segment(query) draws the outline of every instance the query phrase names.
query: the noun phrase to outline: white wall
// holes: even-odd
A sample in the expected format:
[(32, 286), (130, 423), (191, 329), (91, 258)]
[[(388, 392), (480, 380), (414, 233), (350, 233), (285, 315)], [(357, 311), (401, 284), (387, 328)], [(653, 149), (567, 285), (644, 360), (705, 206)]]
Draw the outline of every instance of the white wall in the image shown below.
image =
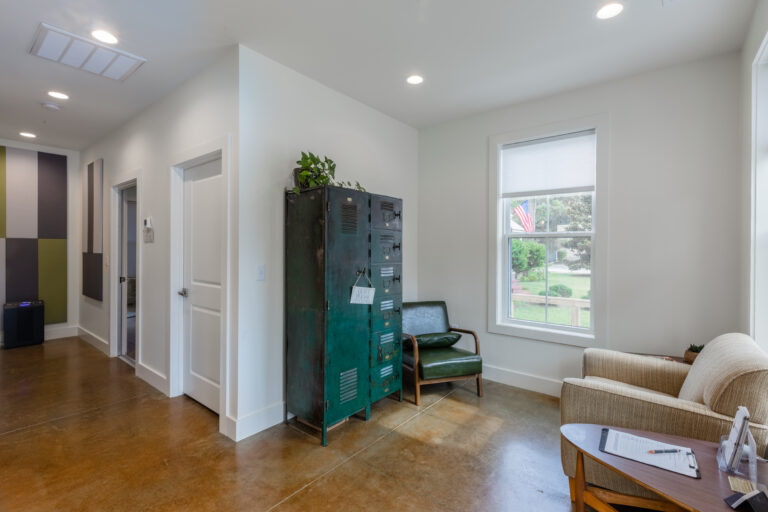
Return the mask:
[[(283, 376), (283, 242), (284, 190), (302, 150), (327, 155), (338, 163), (337, 174), (339, 178), (359, 181), (368, 191), (404, 198), (404, 298), (414, 300), (417, 296), (418, 216), (421, 209), (418, 205), (417, 151), (418, 147), (416, 130), (326, 87), (247, 48), (241, 46), (239, 78), (240, 137), (239, 214), (239, 324), (237, 356), (237, 405), (238, 425), (235, 437), (239, 439), (282, 420), (284, 407)], [(256, 281), (257, 265), (266, 264), (266, 281)]]
[(81, 228), (81, 191), (79, 174), (80, 156), (79, 151), (22, 142), (4, 139), (0, 139), (0, 146), (2, 146), (63, 155), (67, 156), (67, 323), (46, 325), (44, 336), (45, 340), (78, 335), (77, 328), (79, 321), (79, 303), (81, 276), (80, 234)]
[(447, 299), (453, 322), (479, 331), (487, 378), (558, 395), (561, 378), (581, 375), (581, 348), (487, 333), (488, 140), (491, 135), (606, 113), (610, 119), (610, 190), (598, 190), (597, 194), (610, 194), (610, 224), (607, 236), (608, 250), (607, 283), (607, 337), (597, 342), (609, 348), (634, 352), (681, 354), (688, 343), (705, 343), (720, 333), (747, 330), (742, 298), (746, 295), (743, 262), (744, 244), (741, 226), (747, 221), (742, 206), (743, 192), (741, 174), (740, 55), (731, 54), (622, 79), (423, 129), (419, 136), (419, 299)]
[[(753, 272), (744, 272), (745, 286), (755, 294), (744, 296), (743, 310), (746, 315), (754, 315), (749, 320), (755, 340), (768, 350), (768, 316), (764, 312), (768, 306), (768, 210), (765, 199), (768, 189), (768, 151), (768, 94), (762, 92), (759, 97), (753, 96), (753, 65), (768, 30), (768, 2), (758, 2), (742, 51), (741, 71), (742, 77), (743, 149), (742, 178), (743, 210), (748, 220), (742, 227), (742, 237), (744, 245), (752, 250), (744, 250), (743, 266)], [(768, 90), (768, 63), (764, 62), (757, 68), (762, 91)], [(756, 168), (753, 175), (753, 157)], [(754, 201), (756, 195), (762, 200)], [(752, 229), (756, 240), (752, 240)], [(756, 108), (753, 113), (753, 102)], [(754, 140), (760, 141), (753, 145)]]
[(83, 151), (81, 160), (84, 165), (98, 158), (104, 158), (104, 300), (99, 302), (80, 295), (80, 324), (84, 337), (108, 354), (110, 332), (110, 263), (116, 265), (118, 261), (109, 261), (109, 250), (112, 239), (110, 213), (112, 206), (112, 187), (132, 179), (138, 179), (138, 218), (152, 217), (155, 234), (154, 243), (138, 243), (140, 268), (138, 272), (138, 351), (137, 374), (165, 392), (169, 393), (170, 282), (169, 278), (170, 262), (170, 186), (171, 166), (181, 163), (180, 158), (194, 148), (229, 135), (236, 143), (237, 124), (237, 52), (234, 46), (221, 59), (163, 99), (151, 106), (118, 129)]

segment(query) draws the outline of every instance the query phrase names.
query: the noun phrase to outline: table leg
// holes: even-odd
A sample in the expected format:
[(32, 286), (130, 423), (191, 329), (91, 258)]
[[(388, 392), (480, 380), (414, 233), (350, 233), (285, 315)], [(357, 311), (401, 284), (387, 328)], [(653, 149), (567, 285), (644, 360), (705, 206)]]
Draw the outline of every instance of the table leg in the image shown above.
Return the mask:
[(574, 496), (575, 508), (575, 512), (584, 512), (585, 508), (584, 501), (584, 492), (586, 484), (585, 482), (584, 463), (584, 457), (582, 452), (578, 450), (577, 454)]

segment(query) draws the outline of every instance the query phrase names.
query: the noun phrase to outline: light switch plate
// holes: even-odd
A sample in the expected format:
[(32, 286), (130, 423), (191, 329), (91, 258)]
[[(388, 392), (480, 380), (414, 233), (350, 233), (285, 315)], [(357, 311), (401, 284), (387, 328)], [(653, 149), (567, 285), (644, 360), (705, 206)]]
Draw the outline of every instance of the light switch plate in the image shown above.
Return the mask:
[(259, 281), (265, 281), (266, 279), (266, 265), (262, 264), (261, 264), (257, 266), (257, 271), (256, 280)]

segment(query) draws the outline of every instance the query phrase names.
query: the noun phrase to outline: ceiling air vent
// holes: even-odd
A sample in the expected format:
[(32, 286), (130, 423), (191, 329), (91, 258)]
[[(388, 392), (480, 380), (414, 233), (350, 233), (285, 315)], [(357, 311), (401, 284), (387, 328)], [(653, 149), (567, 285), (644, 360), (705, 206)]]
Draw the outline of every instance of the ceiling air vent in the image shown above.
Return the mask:
[(123, 81), (136, 71), (147, 60), (145, 59), (99, 43), (90, 39), (79, 36), (45, 23), (41, 23), (30, 53), (37, 56), (112, 79)]

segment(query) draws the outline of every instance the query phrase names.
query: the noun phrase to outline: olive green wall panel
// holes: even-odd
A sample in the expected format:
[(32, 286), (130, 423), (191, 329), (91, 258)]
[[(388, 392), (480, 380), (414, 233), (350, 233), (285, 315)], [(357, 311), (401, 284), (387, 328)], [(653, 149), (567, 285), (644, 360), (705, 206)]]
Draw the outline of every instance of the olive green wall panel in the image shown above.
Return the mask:
[(38, 239), (38, 298), (45, 302), (45, 324), (67, 322), (67, 239)]

